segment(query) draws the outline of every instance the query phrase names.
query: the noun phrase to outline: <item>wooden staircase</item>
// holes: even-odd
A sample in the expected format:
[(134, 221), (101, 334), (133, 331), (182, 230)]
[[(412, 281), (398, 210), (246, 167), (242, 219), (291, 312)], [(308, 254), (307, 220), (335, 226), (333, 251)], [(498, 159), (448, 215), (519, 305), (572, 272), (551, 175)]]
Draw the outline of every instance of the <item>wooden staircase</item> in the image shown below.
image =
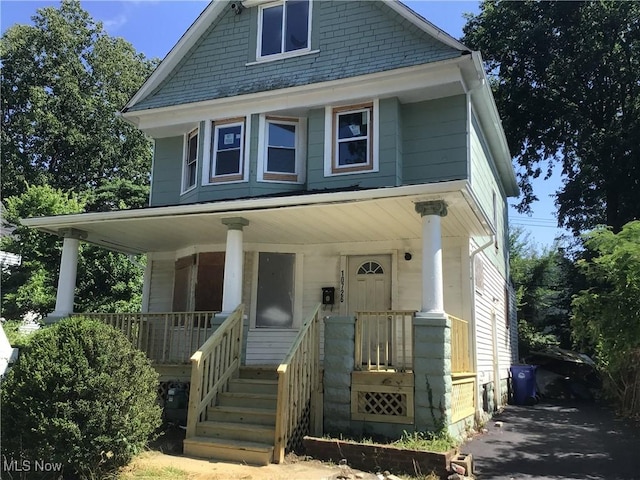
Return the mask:
[(276, 366), (244, 366), (239, 369), (238, 376), (229, 380), (228, 390), (217, 395), (215, 406), (207, 407), (206, 420), (197, 423), (195, 436), (184, 440), (184, 454), (188, 456), (207, 458), (261, 465), (268, 465), (273, 460), (277, 401), (278, 380)]

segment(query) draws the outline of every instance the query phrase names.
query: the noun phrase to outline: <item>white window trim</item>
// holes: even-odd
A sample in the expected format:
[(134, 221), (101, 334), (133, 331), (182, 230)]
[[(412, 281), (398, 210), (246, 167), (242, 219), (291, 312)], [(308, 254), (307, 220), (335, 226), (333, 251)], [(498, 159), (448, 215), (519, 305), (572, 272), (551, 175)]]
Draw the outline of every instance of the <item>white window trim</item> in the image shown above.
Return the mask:
[[(249, 181), (250, 136), (251, 134), (251, 124), (250, 117), (239, 117), (232, 119), (220, 119), (207, 121), (205, 125), (204, 140), (205, 149), (203, 157), (203, 168), (202, 185), (206, 186), (237, 183), (245, 183)], [(217, 127), (230, 126), (233, 125), (242, 125), (243, 129), (244, 140), (241, 144), (241, 171), (236, 174), (223, 175), (212, 177), (212, 173), (215, 172), (214, 160), (215, 144), (217, 140), (216, 132)], [(232, 178), (237, 176), (241, 174), (241, 178)]]
[[(289, 51), (282, 51), (278, 53), (264, 56), (261, 53), (262, 47), (263, 11), (268, 8), (274, 7), (279, 5), (283, 5), (283, 16), (287, 15), (284, 6), (287, 0), (278, 1), (262, 4), (259, 7), (258, 20), (258, 32), (256, 40), (256, 62), (272, 60), (296, 56), (304, 54), (312, 53), (311, 46), (312, 9), (312, 0), (309, 1), (307, 35), (307, 46), (306, 48)], [(283, 31), (286, 24), (286, 19), (283, 19)], [(285, 40), (285, 35), (283, 34), (283, 43)], [(283, 50), (285, 45), (280, 45)]]
[[(304, 164), (306, 157), (306, 118), (296, 118), (269, 116), (265, 114), (261, 114), (259, 118), (259, 132), (257, 166), (257, 179), (259, 182), (272, 183), (282, 183), (301, 184), (305, 182), (306, 178), (306, 169)], [(295, 173), (289, 174), (282, 172), (267, 172), (268, 144), (268, 126), (270, 122), (296, 126), (295, 163)], [(297, 177), (295, 179), (287, 178), (293, 176)]]
[(267, 63), (273, 61), (280, 60), (284, 58), (289, 58), (309, 55), (316, 54), (320, 52), (320, 50), (294, 50), (296, 51), (287, 52), (284, 54), (273, 55), (266, 57), (260, 58), (255, 61), (249, 62), (244, 65), (246, 66), (250, 66)]
[[(181, 195), (187, 193), (197, 187), (198, 164), (200, 137), (200, 130), (198, 126), (196, 128), (183, 135), (183, 151), (182, 168)], [(187, 185), (187, 162), (189, 151), (189, 141), (194, 134), (198, 136), (196, 145), (195, 168), (196, 177), (194, 181), (193, 185)]]
[[(334, 105), (325, 107), (325, 133), (324, 156), (324, 176), (327, 177), (344, 175), (365, 174), (374, 173), (379, 171), (379, 139), (380, 135), (379, 100), (375, 99), (368, 103), (372, 103), (372, 121), (373, 125), (370, 129), (370, 134), (373, 135), (371, 153), (371, 168), (348, 169), (342, 166), (347, 171), (340, 171), (340, 168), (335, 168), (335, 145), (337, 142), (334, 136), (334, 121), (335, 109), (340, 109), (340, 114), (349, 110), (342, 110), (347, 107), (352, 107), (348, 104), (344, 105)], [(353, 110), (361, 109), (362, 103), (353, 105)]]

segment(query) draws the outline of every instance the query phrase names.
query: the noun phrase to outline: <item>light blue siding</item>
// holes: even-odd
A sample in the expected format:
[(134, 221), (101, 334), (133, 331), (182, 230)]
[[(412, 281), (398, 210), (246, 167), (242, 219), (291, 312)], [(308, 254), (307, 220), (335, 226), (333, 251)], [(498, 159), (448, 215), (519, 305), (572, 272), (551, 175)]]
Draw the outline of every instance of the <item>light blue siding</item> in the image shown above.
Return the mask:
[[(496, 231), (496, 241), (497, 248), (490, 248), (484, 251), (488, 258), (499, 270), (503, 278), (507, 278), (508, 252), (508, 213), (506, 197), (498, 176), (494, 159), (486, 142), (482, 130), (473, 114), (470, 123), (470, 150), (471, 168), (470, 181), (471, 187), (482, 209)], [(495, 215), (494, 212), (494, 194), (495, 198)], [(480, 239), (478, 243), (484, 243)]]
[(454, 58), (460, 55), (459, 51), (443, 44), (401, 17), (382, 2), (364, 1), (313, 1), (312, 50), (319, 50), (318, 53), (263, 63), (251, 63), (255, 60), (258, 14), (258, 7), (251, 7), (238, 16), (228, 8), (211, 26), (179, 63), (171, 74), (151, 94), (130, 109), (139, 110), (195, 102), (340, 79)]
[(449, 97), (401, 106), (401, 118), (403, 133), (403, 147), (402, 177), (404, 184), (414, 184), (458, 180), (467, 178), (467, 118), (466, 99), (464, 95)]
[(204, 152), (211, 147), (204, 145), (204, 123), (201, 123), (197, 187), (185, 194), (180, 195), (183, 140), (182, 136), (157, 140), (154, 168), (152, 205), (182, 204), (281, 194), (290, 194), (306, 190), (315, 191), (328, 189), (373, 188), (455, 180), (467, 178), (467, 121), (465, 96), (461, 95), (406, 105), (401, 105), (396, 97), (379, 100), (379, 124), (374, 131), (378, 137), (378, 171), (345, 175), (325, 176), (325, 109), (314, 109), (308, 112), (307, 123), (307, 184), (270, 183), (257, 181), (257, 165), (259, 126), (259, 115), (251, 115), (250, 147), (247, 153), (250, 169), (248, 182), (224, 184), (201, 185)]
[(151, 199), (150, 206), (173, 205), (179, 203), (182, 174), (183, 142), (183, 136), (160, 138), (155, 140), (154, 156), (152, 178)]

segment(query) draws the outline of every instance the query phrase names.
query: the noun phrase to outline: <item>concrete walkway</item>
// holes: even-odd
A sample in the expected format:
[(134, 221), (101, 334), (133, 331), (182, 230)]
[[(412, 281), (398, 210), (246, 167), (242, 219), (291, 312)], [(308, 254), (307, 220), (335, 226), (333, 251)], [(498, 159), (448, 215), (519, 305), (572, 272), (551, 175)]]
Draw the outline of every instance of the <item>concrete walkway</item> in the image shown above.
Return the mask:
[[(486, 426), (489, 431), (476, 437), (462, 446), (461, 452), (473, 454), (477, 480), (521, 480), (526, 479), (547, 480), (623, 480), (640, 479), (640, 426), (617, 419), (612, 412), (594, 404), (558, 403), (541, 403), (532, 407), (518, 406), (509, 406), (500, 414), (495, 416)], [(502, 427), (497, 426), (495, 422), (502, 422)]]

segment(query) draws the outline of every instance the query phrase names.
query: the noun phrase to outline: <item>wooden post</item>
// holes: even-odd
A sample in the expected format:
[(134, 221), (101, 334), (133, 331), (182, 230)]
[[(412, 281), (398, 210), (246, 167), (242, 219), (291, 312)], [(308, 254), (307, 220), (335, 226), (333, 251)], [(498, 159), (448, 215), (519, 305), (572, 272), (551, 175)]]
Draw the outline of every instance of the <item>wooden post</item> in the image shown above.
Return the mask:
[(192, 364), (191, 379), (189, 397), (189, 405), (188, 412), (190, 413), (187, 418), (187, 428), (185, 436), (187, 438), (191, 438), (195, 436), (197, 424), (199, 420), (199, 415), (192, 414), (198, 410), (202, 394), (202, 378), (200, 370), (202, 356), (202, 352), (196, 352), (191, 359)]

